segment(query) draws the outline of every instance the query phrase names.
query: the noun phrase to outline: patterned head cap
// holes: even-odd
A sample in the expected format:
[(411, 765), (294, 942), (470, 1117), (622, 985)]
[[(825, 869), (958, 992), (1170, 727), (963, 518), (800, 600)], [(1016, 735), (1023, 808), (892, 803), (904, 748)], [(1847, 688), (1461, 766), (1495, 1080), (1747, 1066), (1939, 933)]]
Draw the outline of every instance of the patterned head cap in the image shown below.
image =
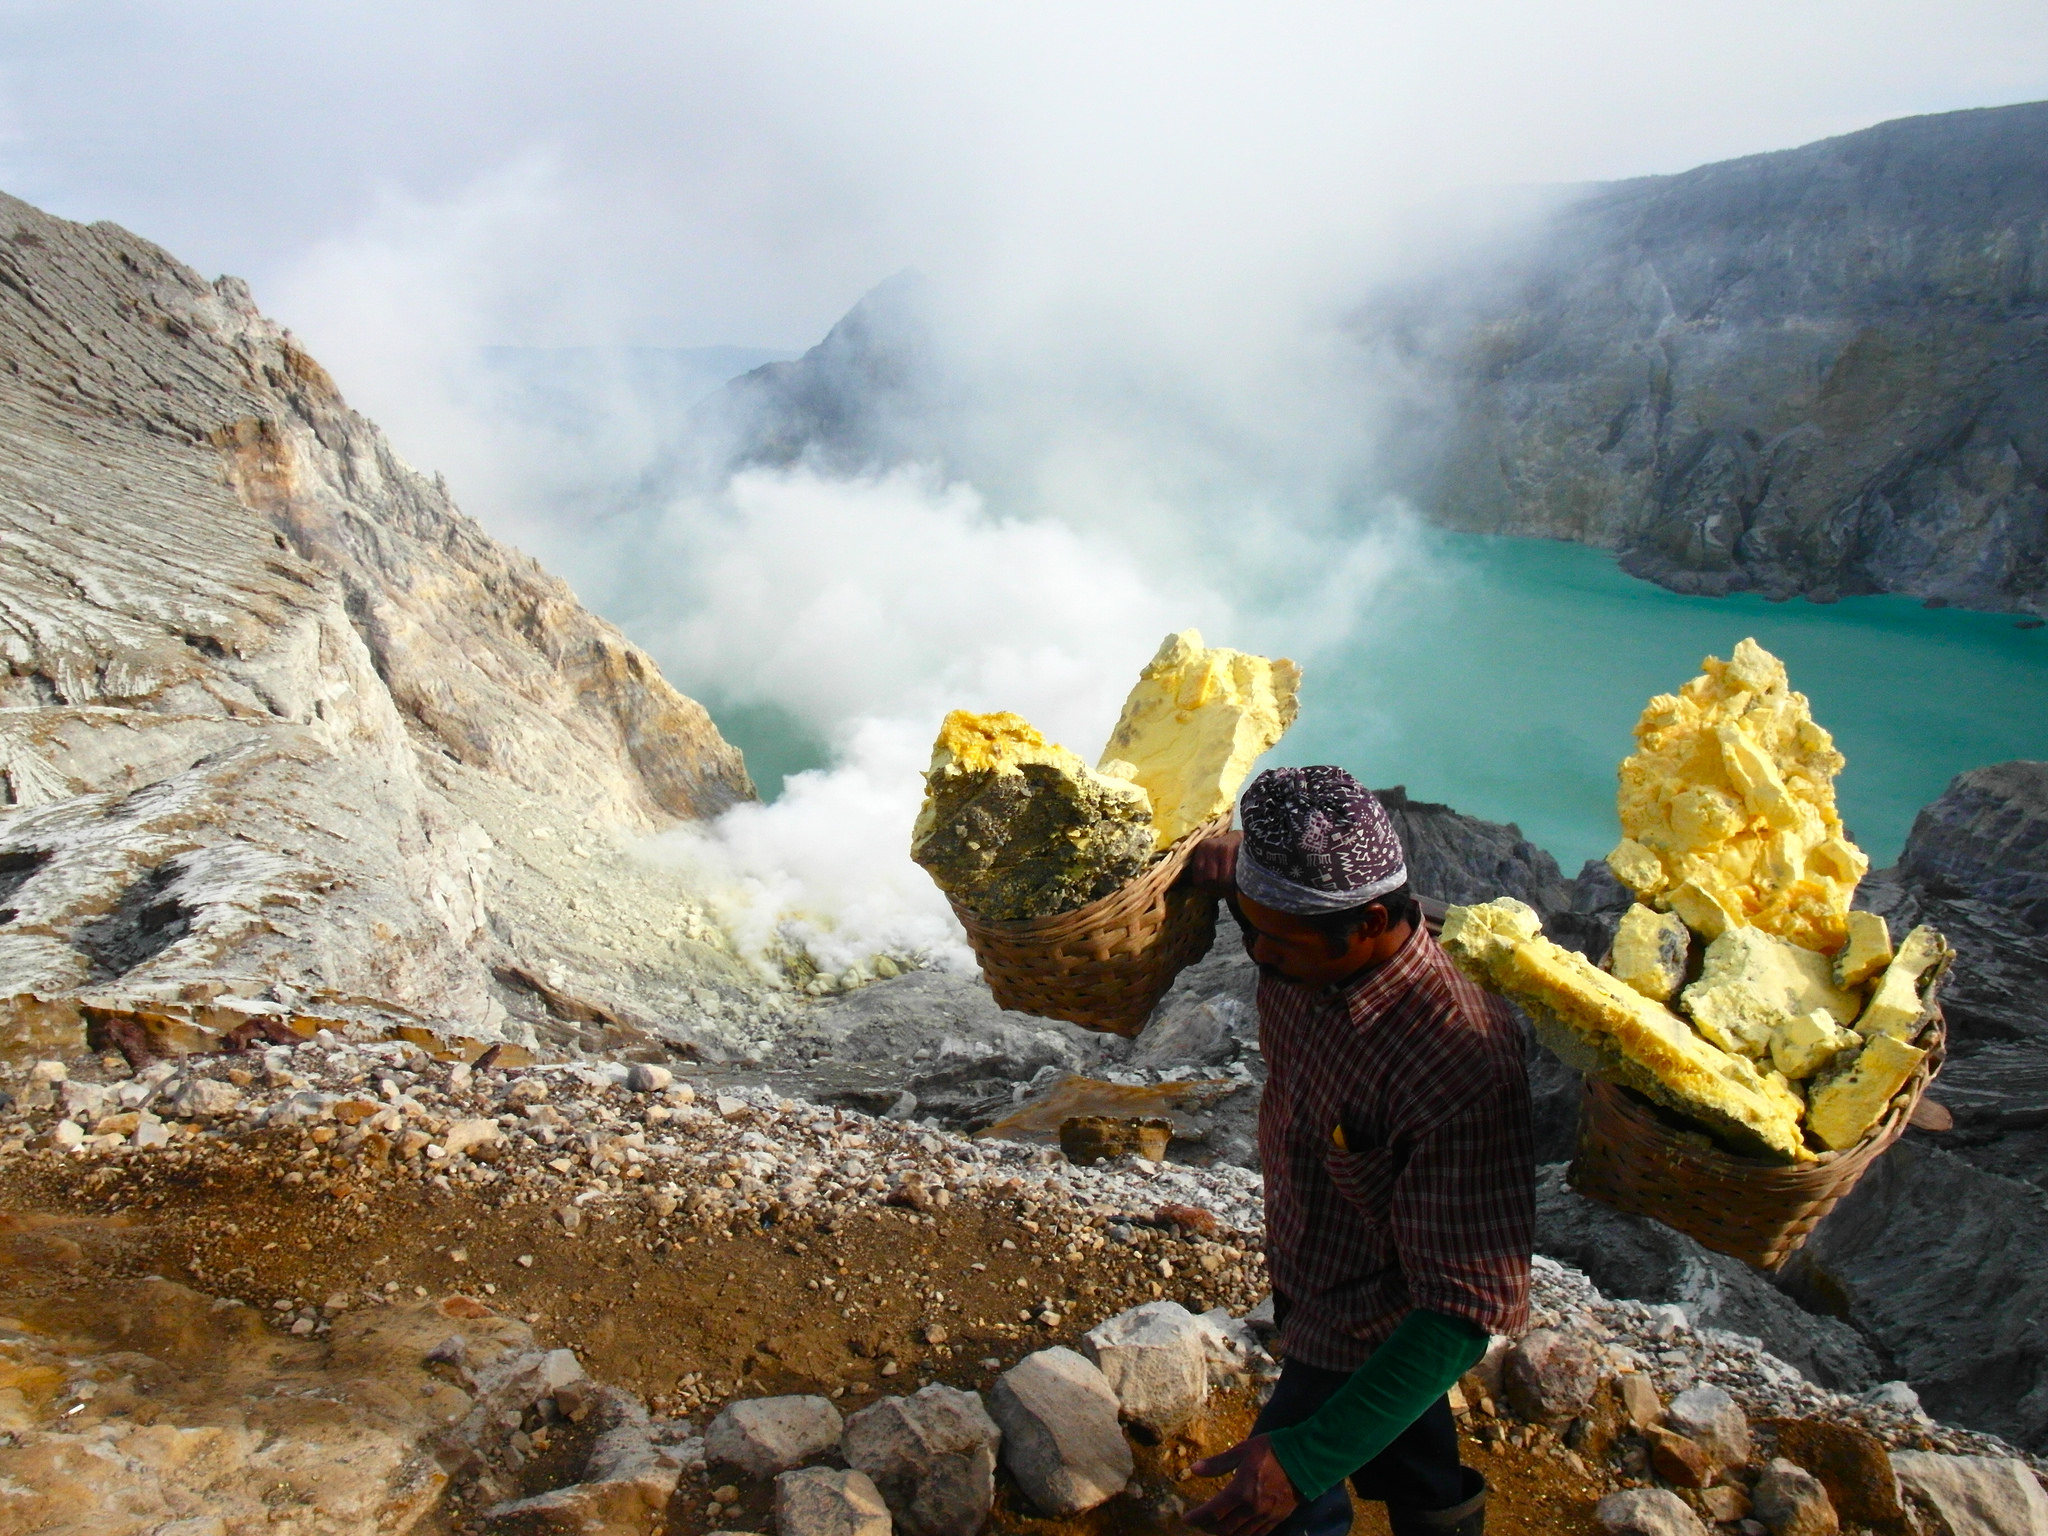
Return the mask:
[(1392, 823), (1376, 798), (1344, 769), (1329, 765), (1272, 769), (1260, 774), (1245, 791), (1239, 804), (1243, 837), (1235, 869), (1238, 890), (1263, 906), (1298, 915), (1334, 912), (1365, 905), (1407, 882), (1404, 853)]

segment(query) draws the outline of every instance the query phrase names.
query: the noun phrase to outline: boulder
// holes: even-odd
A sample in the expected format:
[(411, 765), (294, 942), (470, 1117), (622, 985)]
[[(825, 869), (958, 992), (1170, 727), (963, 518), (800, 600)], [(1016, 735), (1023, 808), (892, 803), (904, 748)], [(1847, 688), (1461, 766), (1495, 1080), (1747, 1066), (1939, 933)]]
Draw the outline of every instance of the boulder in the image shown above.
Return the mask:
[(1535, 1329), (1518, 1341), (1506, 1356), (1502, 1382), (1508, 1402), (1521, 1417), (1535, 1423), (1562, 1423), (1580, 1414), (1591, 1401), (1599, 1378), (1598, 1366), (1590, 1346), (1582, 1339), (1550, 1329)]
[(460, 1120), (451, 1125), (444, 1138), (442, 1144), (448, 1156), (473, 1155), (480, 1149), (495, 1146), (501, 1139), (501, 1130), (494, 1120), (479, 1117)]
[(208, 1120), (225, 1118), (236, 1114), (243, 1104), (242, 1093), (231, 1084), (206, 1078), (189, 1078), (177, 1085), (161, 1101), (163, 1108), (177, 1119)]
[(1616, 1392), (1621, 1409), (1630, 1426), (1641, 1432), (1659, 1423), (1663, 1415), (1662, 1401), (1651, 1378), (1640, 1372), (1627, 1372), (1616, 1378)]
[(892, 1524), (889, 1510), (871, 1478), (859, 1470), (839, 1471), (826, 1468), (807, 1468), (780, 1474), (775, 1480), (775, 1521), (780, 1536), (890, 1536)]
[(1676, 1486), (1696, 1489), (1705, 1488), (1712, 1482), (1718, 1470), (1716, 1460), (1707, 1449), (1687, 1436), (1661, 1427), (1652, 1427), (1644, 1432), (1652, 1467), (1659, 1477)]
[(647, 1063), (634, 1063), (629, 1067), (626, 1084), (629, 1089), (638, 1093), (657, 1093), (670, 1088), (674, 1076), (668, 1067)]
[(1200, 1411), (1208, 1390), (1208, 1347), (1202, 1323), (1177, 1302), (1162, 1300), (1139, 1305), (1102, 1322), (1083, 1337), (1083, 1352), (1094, 1362), (1115, 1393), (1123, 1418), (1165, 1434), (1190, 1421)]
[(1053, 1517), (1076, 1514), (1099, 1505), (1123, 1490), (1133, 1473), (1133, 1459), (1118, 1422), (1118, 1400), (1102, 1372), (1082, 1355), (1061, 1346), (1030, 1354), (999, 1378), (989, 1398), (990, 1411), (1003, 1436), (1001, 1457), (1029, 1501)]
[(934, 1383), (907, 1397), (884, 1399), (848, 1417), (841, 1440), (842, 1453), (850, 1466), (867, 1475), (880, 1492), (898, 1526), (910, 1536), (973, 1536), (987, 1517), (993, 1501), (995, 1463), (1002, 1436), (977, 1394)]
[(838, 1446), (844, 1426), (841, 1415), (828, 1399), (810, 1394), (744, 1400), (730, 1405), (713, 1420), (705, 1436), (706, 1456), (713, 1463), (728, 1464), (755, 1478), (768, 1478), (829, 1453)]
[(2012, 1459), (1947, 1455), (1895, 1450), (1890, 1457), (1901, 1486), (1933, 1508), (1947, 1526), (1947, 1536), (2037, 1536), (2048, 1531), (2048, 1495), (2026, 1464)]
[(1743, 1465), (1750, 1460), (1751, 1438), (1747, 1415), (1724, 1389), (1711, 1385), (1699, 1385), (1675, 1396), (1666, 1411), (1665, 1426), (1702, 1446), (1718, 1469)]
[(593, 1536), (643, 1532), (665, 1515), (679, 1478), (678, 1465), (656, 1449), (650, 1418), (638, 1399), (616, 1388), (598, 1387), (590, 1393), (598, 1431), (578, 1483), (493, 1507), (486, 1515), (487, 1530), (507, 1536)]
[(1691, 1508), (1675, 1494), (1666, 1489), (1643, 1488), (1619, 1491), (1602, 1498), (1593, 1510), (1595, 1522), (1607, 1536), (1707, 1536), (1706, 1528)]
[(1838, 1515), (1825, 1488), (1815, 1476), (1796, 1464), (1781, 1457), (1770, 1462), (1752, 1490), (1753, 1514), (1776, 1536), (1835, 1536), (1839, 1529)]
[(1880, 1528), (1896, 1525), (1905, 1518), (1896, 1476), (1886, 1447), (1875, 1435), (1857, 1426), (1828, 1419), (1770, 1420), (1777, 1454), (1814, 1474), (1826, 1489), (1841, 1521)]

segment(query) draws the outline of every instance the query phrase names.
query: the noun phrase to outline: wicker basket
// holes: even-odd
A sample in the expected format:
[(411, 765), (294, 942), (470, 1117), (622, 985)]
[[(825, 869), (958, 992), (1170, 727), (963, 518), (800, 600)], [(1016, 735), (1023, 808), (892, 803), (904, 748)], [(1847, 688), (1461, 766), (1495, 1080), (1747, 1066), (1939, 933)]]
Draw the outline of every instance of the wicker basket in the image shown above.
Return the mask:
[(1193, 848), (1230, 826), (1227, 815), (1187, 834), (1117, 890), (1081, 908), (1047, 917), (1005, 922), (985, 921), (955, 902), (952, 909), (966, 931), (994, 997), (1002, 1007), (1122, 1036), (1136, 1035), (1179, 971), (1207, 953), (1214, 939), (1217, 900), (1175, 884)]
[(1782, 1265), (1874, 1161), (1900, 1137), (1944, 1059), (1945, 1026), (1938, 1008), (1918, 1041), (1929, 1053), (1885, 1115), (1854, 1147), (1791, 1166), (1742, 1157), (1699, 1145), (1699, 1132), (1682, 1133), (1648, 1101), (1632, 1091), (1589, 1077), (1583, 1085), (1576, 1151), (1566, 1179), (1577, 1192), (1629, 1213), (1647, 1216), (1692, 1237), (1706, 1247), (1770, 1271)]

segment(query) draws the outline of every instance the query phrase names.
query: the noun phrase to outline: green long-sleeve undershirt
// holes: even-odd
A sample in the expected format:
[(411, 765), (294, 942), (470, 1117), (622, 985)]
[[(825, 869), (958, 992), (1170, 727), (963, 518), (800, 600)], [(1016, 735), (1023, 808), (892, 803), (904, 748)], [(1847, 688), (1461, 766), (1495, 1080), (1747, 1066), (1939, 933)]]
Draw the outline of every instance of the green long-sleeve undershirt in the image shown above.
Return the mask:
[(1488, 1334), (1469, 1321), (1431, 1310), (1411, 1309), (1385, 1343), (1311, 1417), (1298, 1424), (1270, 1432), (1267, 1438), (1300, 1498), (1305, 1502), (1315, 1499), (1377, 1456), (1485, 1355)]

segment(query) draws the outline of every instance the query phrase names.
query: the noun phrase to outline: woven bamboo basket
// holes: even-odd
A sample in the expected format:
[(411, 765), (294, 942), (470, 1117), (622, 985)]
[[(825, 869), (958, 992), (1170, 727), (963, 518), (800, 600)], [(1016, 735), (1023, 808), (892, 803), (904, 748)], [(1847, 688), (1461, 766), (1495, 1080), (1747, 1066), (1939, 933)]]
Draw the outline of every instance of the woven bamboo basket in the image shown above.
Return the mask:
[(1119, 889), (1080, 908), (1048, 917), (1004, 922), (986, 921), (954, 902), (953, 909), (966, 932), (996, 1001), (1003, 1007), (1127, 1037), (1137, 1034), (1180, 970), (1205, 955), (1213, 943), (1217, 914), (1215, 898), (1175, 885), (1192, 851), (1203, 841), (1229, 828), (1227, 815), (1183, 836)]
[(1685, 1133), (1636, 1092), (1589, 1077), (1584, 1081), (1576, 1151), (1566, 1179), (1577, 1192), (1626, 1212), (1646, 1216), (1696, 1239), (1704, 1246), (1768, 1271), (1783, 1264), (1835, 1205), (1851, 1191), (1868, 1167), (1902, 1135), (1944, 1059), (1945, 1025), (1938, 1007), (1916, 1043), (1929, 1053), (1885, 1115), (1854, 1147), (1791, 1166), (1738, 1156), (1701, 1144), (1698, 1131)]

